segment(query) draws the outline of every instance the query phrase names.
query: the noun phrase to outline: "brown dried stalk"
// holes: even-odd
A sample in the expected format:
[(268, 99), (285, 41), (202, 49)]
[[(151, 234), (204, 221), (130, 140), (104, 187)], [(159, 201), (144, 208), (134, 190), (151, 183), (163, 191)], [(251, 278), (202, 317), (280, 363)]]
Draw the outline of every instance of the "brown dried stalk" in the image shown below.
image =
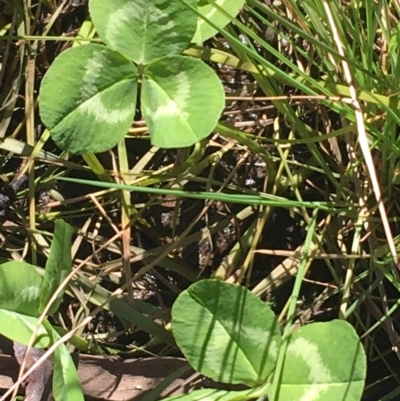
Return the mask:
[[(49, 380), (54, 368), (53, 362), (51, 360), (47, 359), (44, 363), (34, 370), (24, 384), (26, 396), (24, 401), (47, 401), (51, 396), (50, 391)], [(45, 350), (32, 347), (26, 355), (27, 347), (17, 342), (14, 342), (14, 350), (15, 356), (19, 364), (21, 365), (24, 358), (26, 359), (25, 370), (30, 369), (33, 365), (45, 352)]]

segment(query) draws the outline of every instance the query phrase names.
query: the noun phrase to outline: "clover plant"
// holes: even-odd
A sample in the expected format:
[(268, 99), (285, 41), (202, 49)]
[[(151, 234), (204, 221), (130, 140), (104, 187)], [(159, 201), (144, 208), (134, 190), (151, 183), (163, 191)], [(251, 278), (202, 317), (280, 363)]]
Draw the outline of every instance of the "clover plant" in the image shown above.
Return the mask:
[[(213, 380), (229, 384), (240, 383), (247, 385), (249, 389), (244, 391), (198, 390), (186, 395), (168, 398), (169, 401), (176, 400), (184, 401), (195, 400), (242, 400), (271, 397), (271, 385), (279, 350), (283, 341), (277, 320), (269, 306), (245, 288), (215, 280), (204, 280), (193, 284), (187, 290), (182, 292), (173, 305), (171, 327), (177, 344), (194, 369)], [(328, 400), (355, 401), (361, 399), (366, 372), (366, 358), (364, 350), (353, 327), (344, 320), (309, 324), (297, 330), (287, 339), (288, 345), (280, 378), (277, 398), (269, 401), (298, 401), (303, 400), (324, 401)]]
[[(35, 348), (43, 348), (50, 347), (55, 341), (59, 339), (59, 335), (46, 319), (39, 325), (39, 318), (55, 291), (69, 273), (72, 267), (71, 254), (71, 240), (73, 232), (73, 228), (62, 220), (56, 220), (54, 235), (43, 277), (39, 274), (36, 267), (21, 261), (8, 261), (0, 265), (0, 334), (23, 345), (28, 345), (34, 332), (38, 328), (34, 344)], [(54, 354), (53, 392), (55, 401), (84, 401), (83, 395), (74, 363), (65, 345), (61, 344), (56, 350)], [(47, 314), (52, 314), (58, 309), (64, 293), (60, 293)]]
[[(179, 55), (192, 42), (199, 43), (215, 34), (216, 30), (194, 12), (197, 6), (200, 13), (204, 13), (205, 18), (221, 28), (230, 21), (224, 14), (204, 0), (118, 0), (112, 1), (90, 0), (89, 9), (94, 26), (105, 45), (91, 44), (70, 48), (59, 55), (44, 76), (40, 90), (40, 113), (43, 122), (49, 130), (55, 143), (61, 148), (76, 154), (101, 152), (110, 149), (123, 139), (133, 121), (138, 100), (143, 117), (149, 129), (152, 144), (163, 148), (184, 147), (189, 146), (208, 136), (215, 128), (224, 105), (224, 90), (218, 77), (210, 67), (200, 60)], [(231, 15), (237, 15), (245, 0), (222, 0), (215, 2)]]

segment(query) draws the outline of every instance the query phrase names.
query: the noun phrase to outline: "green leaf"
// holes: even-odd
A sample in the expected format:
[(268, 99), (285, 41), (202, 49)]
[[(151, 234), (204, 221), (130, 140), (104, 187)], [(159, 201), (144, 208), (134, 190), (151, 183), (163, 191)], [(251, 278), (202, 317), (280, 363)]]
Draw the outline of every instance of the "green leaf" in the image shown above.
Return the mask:
[[(45, 271), (41, 288), (40, 301), (40, 312), (42, 312), (48, 303), (53, 294), (70, 272), (72, 267), (71, 250), (71, 240), (74, 230), (74, 228), (60, 219), (55, 222), (54, 238), (50, 250), (49, 257), (46, 264)], [(62, 299), (64, 291), (62, 291), (58, 296), (56, 300), (52, 305), (48, 313), (49, 315), (57, 311)]]
[[(24, 345), (28, 345), (32, 335), (38, 324), (38, 319), (34, 317), (2, 309), (0, 309), (0, 334), (13, 341), (16, 341)], [(50, 339), (44, 326), (40, 324), (37, 334), (36, 341), (33, 345), (38, 348), (50, 347)]]
[(84, 401), (84, 397), (78, 375), (73, 361), (65, 345), (61, 344), (56, 350), (54, 354), (54, 358), (53, 389), (53, 394), (56, 401)]
[(243, 287), (229, 284), (214, 280), (203, 280), (192, 285), (185, 291), (181, 293), (172, 308), (172, 318), (171, 322), (173, 334), (178, 345), (192, 367), (201, 373), (215, 380), (227, 383), (244, 383), (251, 386), (263, 383), (272, 371), (275, 365), (280, 344), (280, 333), (276, 318), (270, 308), (253, 294)]
[[(225, 27), (225, 26), (232, 21), (223, 14), (215, 7), (206, 0), (198, 0), (198, 10), (200, 14), (213, 23), (221, 29)], [(192, 43), (201, 43), (215, 35), (219, 31), (208, 24), (206, 20), (200, 17), (198, 19), (196, 32), (192, 40)], [(227, 12), (230, 16), (234, 17), (237, 15), (244, 5), (245, 0), (215, 0), (215, 3)]]
[[(53, 395), (54, 394), (55, 401), (84, 401), (83, 395), (78, 375), (73, 361), (65, 345), (62, 344), (56, 348), (54, 355)], [(0, 310), (0, 333), (11, 340), (28, 346), (32, 335), (38, 324), (38, 319), (33, 317), (1, 309)], [(52, 341), (50, 337), (43, 324), (41, 324), (37, 332), (37, 339), (33, 346), (37, 348), (46, 348), (52, 345), (54, 341), (58, 340), (60, 337), (56, 331), (51, 326), (51, 331)]]
[(10, 261), (0, 265), (0, 308), (16, 312), (35, 317), (39, 315), (39, 301), (42, 279), (34, 266), (24, 262), (14, 261)]
[(150, 64), (146, 69), (141, 93), (142, 111), (145, 120), (149, 128), (153, 145), (166, 148), (184, 147), (193, 145), (210, 134), (216, 126), (224, 105), (224, 92), (221, 82), (213, 70), (200, 60), (179, 56), (170, 56), (158, 60)]
[(314, 323), (303, 327), (295, 332), (290, 338), (281, 380), (281, 386), (278, 399), (282, 401), (289, 400), (303, 400), (323, 401), (330, 400), (353, 401), (360, 400), (362, 395), (366, 373), (366, 356), (362, 345), (353, 327), (344, 320), (336, 320), (325, 323)]
[(251, 389), (239, 391), (231, 391), (211, 389), (203, 389), (199, 390), (196, 390), (186, 394), (168, 397), (163, 399), (163, 401), (209, 401), (213, 400), (218, 401), (236, 401), (253, 399), (257, 398), (262, 395), (259, 389)]
[(131, 62), (119, 53), (100, 45), (88, 44), (88, 45), (71, 48), (60, 54), (53, 63), (43, 78), (40, 90), (40, 113), (43, 122), (49, 130), (55, 143), (61, 148), (70, 152), (79, 154), (103, 152), (110, 149), (123, 139), (132, 122), (135, 111), (137, 91), (137, 69)]
[[(119, 51), (137, 63), (145, 65), (157, 58), (173, 54), (179, 54), (188, 47), (196, 29), (197, 15), (181, 1), (161, 0), (116, 0), (112, 1), (96, 0), (89, 1), (90, 13), (95, 26), (100, 36), (108, 46)], [(194, 7), (196, 7), (196, 0), (185, 0)]]

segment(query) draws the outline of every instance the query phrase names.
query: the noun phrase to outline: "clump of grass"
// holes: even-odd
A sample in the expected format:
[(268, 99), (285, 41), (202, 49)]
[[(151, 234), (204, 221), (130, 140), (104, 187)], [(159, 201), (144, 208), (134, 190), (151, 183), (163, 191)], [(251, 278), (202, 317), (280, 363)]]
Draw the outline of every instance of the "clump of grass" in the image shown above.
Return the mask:
[[(6, 3), (1, 6), (0, 132), (1, 168), (5, 181), (28, 174), (28, 183), (20, 189), (0, 231), (2, 257), (41, 263), (53, 221), (60, 216), (74, 226), (77, 235), (73, 250), (76, 265), (82, 264), (81, 273), (70, 286), (69, 297), (54, 319), (66, 330), (77, 326), (100, 304), (105, 317), (111, 310), (113, 322), (110, 327), (88, 327), (84, 330), (109, 350), (170, 352), (173, 341), (164, 326), (169, 320), (169, 309), (178, 293), (196, 279), (214, 277), (246, 285), (256, 294), (271, 301), (283, 324), (312, 211), (318, 209), (318, 222), (310, 249), (306, 279), (297, 294), (299, 301), (295, 324), (341, 316), (356, 325), (369, 356), (370, 375), (364, 399), (388, 397), (399, 385), (395, 367), (398, 362), (396, 316), (399, 296), (397, 249), (399, 240), (398, 210), (399, 106), (398, 7), (393, 1), (360, 4), (336, 1), (266, 2), (249, 0), (236, 21), (202, 46), (194, 46), (184, 53), (210, 62), (225, 85), (228, 101), (224, 116), (211, 137), (190, 149), (174, 151), (150, 147), (146, 128), (139, 115), (126, 139), (125, 148), (94, 156), (71, 156), (59, 151), (42, 128), (37, 113), (37, 89), (48, 64), (66, 47), (79, 40), (96, 40), (85, 8), (57, 7), (48, 2), (28, 10)], [(99, 189), (82, 180), (123, 183), (137, 186), (133, 192), (110, 185)], [(121, 292), (123, 299), (109, 301), (111, 293)], [(117, 330), (119, 337), (109, 331)]]

